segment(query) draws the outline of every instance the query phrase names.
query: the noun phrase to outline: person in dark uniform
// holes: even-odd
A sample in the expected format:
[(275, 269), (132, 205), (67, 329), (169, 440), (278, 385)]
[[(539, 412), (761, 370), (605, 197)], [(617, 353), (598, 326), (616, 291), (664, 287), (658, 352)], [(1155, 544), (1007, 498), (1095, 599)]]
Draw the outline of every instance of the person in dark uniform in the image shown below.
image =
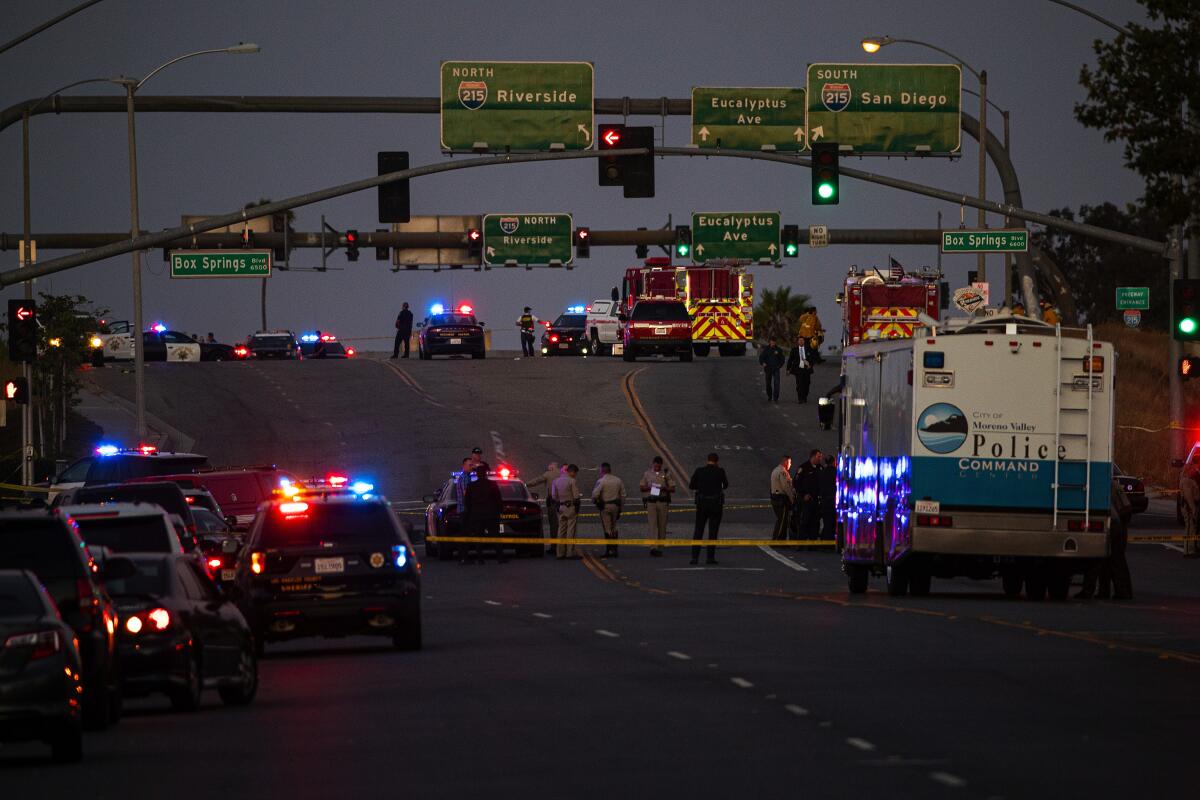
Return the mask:
[(326, 358), (327, 354), (325, 342), (321, 330), (315, 331), (316, 341), (311, 358)]
[(798, 402), (802, 404), (807, 403), (815, 354), (804, 338), (799, 338), (796, 345), (790, 351), (786, 364), (786, 371), (794, 376)]
[(836, 541), (837, 521), (836, 496), (837, 492), (837, 471), (834, 456), (826, 455), (824, 459), (824, 463), (818, 479), (821, 529), (820, 536), (823, 539)]
[(1110, 553), (1108, 557), (1100, 560), (1085, 575), (1081, 591), (1074, 596), (1080, 599), (1089, 599), (1094, 596), (1103, 599), (1132, 600), (1132, 580), (1126, 557), (1127, 539), (1127, 527), (1129, 516), (1129, 501), (1118, 481), (1112, 480), (1112, 493), (1113, 511), (1110, 530)]
[(778, 402), (780, 390), (780, 372), (786, 361), (786, 358), (781, 348), (776, 344), (776, 339), (772, 337), (759, 355), (759, 362), (763, 369), (766, 393), (768, 402)]
[[(708, 538), (710, 542), (716, 542), (723, 513), (724, 493), (729, 484), (724, 469), (718, 466), (718, 455), (710, 452), (705, 465), (695, 470), (688, 486), (694, 492), (696, 509), (694, 540), (703, 539), (706, 523), (708, 528)], [(706, 564), (718, 564), (715, 557), (716, 547), (711, 543), (707, 548)], [(700, 545), (693, 545), (690, 564), (697, 564), (700, 552)]]
[(535, 337), (534, 332), (536, 323), (536, 319), (531, 312), (531, 307), (524, 307), (523, 313), (517, 322), (520, 332), (523, 356), (529, 356), (531, 357), (535, 355)]
[(800, 539), (815, 538), (818, 533), (820, 521), (820, 474), (823, 470), (823, 453), (818, 449), (813, 449), (810, 453), (810, 457), (797, 471), (795, 482), (797, 501), (800, 505), (797, 535)]
[(396, 331), (394, 349), (391, 358), (394, 359), (398, 358), (401, 347), (403, 347), (403, 358), (409, 358), (411, 336), (413, 325), (413, 316), (408, 303), (404, 302), (395, 323)]
[[(500, 521), (503, 511), (503, 499), (499, 488), (496, 483), (489, 478), (487, 464), (481, 464), (474, 469), (474, 480), (467, 485), (464, 495), (463, 527), (470, 532), (466, 535), (481, 537), (498, 537)], [(501, 563), (505, 561), (502, 544), (497, 543), (495, 547), (497, 561)], [(477, 562), (483, 564), (483, 542), (477, 544)], [(461, 563), (468, 563), (468, 559), (464, 557)]]

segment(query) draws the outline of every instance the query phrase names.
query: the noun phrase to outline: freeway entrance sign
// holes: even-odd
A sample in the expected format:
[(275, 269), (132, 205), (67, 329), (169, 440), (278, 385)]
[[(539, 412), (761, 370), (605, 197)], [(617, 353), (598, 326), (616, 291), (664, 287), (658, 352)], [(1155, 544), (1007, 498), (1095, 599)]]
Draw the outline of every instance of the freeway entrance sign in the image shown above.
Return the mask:
[(1149, 287), (1116, 287), (1116, 310), (1149, 310)]
[(989, 229), (977, 230), (957, 229), (942, 231), (941, 252), (947, 253), (1026, 252), (1029, 244), (1028, 231), (1023, 229)]
[(269, 277), (271, 273), (272, 250), (225, 250), (178, 250), (170, 252), (171, 278), (231, 277)]
[(957, 153), (960, 148), (961, 68), (957, 65), (831, 64), (818, 63), (809, 66), (807, 76), (807, 123), (810, 141), (833, 141), (858, 153)]
[(594, 70), (592, 64), (584, 62), (520, 62), (448, 61), (441, 64), (440, 138), (442, 149), (455, 152), (480, 150), (526, 152), (548, 150), (559, 144), (568, 151), (591, 148), (594, 125)]
[(693, 258), (696, 263), (703, 263), (711, 259), (746, 259), (754, 261), (765, 260), (778, 264), (781, 259), (780, 236), (780, 212), (693, 212), (692, 217)]
[(736, 150), (761, 150), (765, 145), (778, 151), (797, 151), (805, 149), (805, 90), (801, 88), (726, 88), (694, 87), (692, 91), (692, 118), (691, 135), (692, 145), (701, 148), (716, 148)]
[(535, 214), (486, 214), (483, 219), (483, 263), (490, 266), (502, 266), (509, 262), (521, 265), (560, 263), (566, 265), (572, 261), (572, 241), (573, 219), (569, 213), (539, 213)]

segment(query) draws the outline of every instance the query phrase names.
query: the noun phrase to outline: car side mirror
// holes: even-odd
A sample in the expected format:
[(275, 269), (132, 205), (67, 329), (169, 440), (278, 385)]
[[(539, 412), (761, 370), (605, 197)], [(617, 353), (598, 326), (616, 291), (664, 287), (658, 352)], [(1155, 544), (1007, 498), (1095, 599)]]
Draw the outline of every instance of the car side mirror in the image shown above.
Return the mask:
[(436, 496), (432, 494), (427, 494), (422, 496), (422, 502), (427, 504), (431, 504), (436, 502)]
[(481, 327), (485, 327), (486, 323), (482, 322), (477, 322), (477, 324)]
[(1184, 465), (1184, 460), (1180, 459), (1172, 459), (1171, 466), (1175, 468), (1182, 468)]
[(113, 556), (106, 559), (101, 567), (100, 574), (101, 579), (105, 581), (114, 580), (123, 580), (131, 577), (136, 574), (137, 570), (134, 564), (130, 559), (119, 556)]
[(239, 544), (236, 539), (230, 537), (224, 539), (221, 544), (221, 551), (225, 554), (232, 554), (238, 552), (239, 548)]

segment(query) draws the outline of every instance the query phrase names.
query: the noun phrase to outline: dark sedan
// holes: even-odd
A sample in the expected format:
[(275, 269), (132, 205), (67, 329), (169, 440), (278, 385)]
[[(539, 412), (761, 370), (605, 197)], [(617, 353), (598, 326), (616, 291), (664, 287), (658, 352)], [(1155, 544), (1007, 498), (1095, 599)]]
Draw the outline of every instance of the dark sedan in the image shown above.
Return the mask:
[(560, 315), (541, 336), (541, 353), (546, 356), (561, 355), (588, 355), (590, 351), (590, 342), (586, 334), (586, 314), (566, 313)]
[(469, 355), (475, 359), (485, 359), (486, 351), (483, 323), (478, 322), (470, 306), (462, 305), (457, 309), (448, 313), (437, 310), (441, 306), (435, 306), (435, 311), (419, 325), (418, 343), (419, 359), (428, 360), (437, 355)]
[(34, 574), (26, 570), (0, 570), (0, 741), (41, 740), (49, 744), (55, 762), (75, 762), (82, 757), (81, 701), (83, 692), (81, 660), (72, 628), (63, 621), (55, 604)]
[(138, 554), (111, 558), (129, 560), (137, 571), (122, 580), (108, 580), (108, 588), (120, 613), (118, 649), (121, 666), (122, 691), (127, 697), (164, 692), (176, 710), (191, 711), (199, 707), (203, 688), (216, 688), (222, 700), (229, 705), (246, 705), (254, 699), (259, 682), (255, 643), (250, 627), (237, 607), (225, 598), (196, 559), (176, 554)]
[(295, 336), (289, 331), (261, 331), (251, 335), (245, 345), (247, 352), (245, 357), (257, 359), (298, 359), (300, 355), (299, 346)]
[(1145, 488), (1145, 484), (1141, 478), (1127, 474), (1114, 463), (1113, 468), (1113, 477), (1123, 489), (1130, 503), (1132, 513), (1144, 513), (1148, 507), (1148, 499)]
[[(530, 492), (524, 482), (504, 467), (488, 475), (499, 486), (503, 500), (503, 510), (499, 532), (500, 536), (542, 538), (542, 511), (535, 495)], [(424, 499), (428, 504), (426, 510), (426, 535), (443, 536), (463, 536), (459, 511), (459, 473), (454, 473), (436, 494), (427, 495)], [(452, 557), (456, 547), (453, 543), (430, 542), (426, 540), (426, 555), (446, 560)], [(540, 544), (510, 545), (517, 553), (537, 557), (544, 556), (544, 546)]]

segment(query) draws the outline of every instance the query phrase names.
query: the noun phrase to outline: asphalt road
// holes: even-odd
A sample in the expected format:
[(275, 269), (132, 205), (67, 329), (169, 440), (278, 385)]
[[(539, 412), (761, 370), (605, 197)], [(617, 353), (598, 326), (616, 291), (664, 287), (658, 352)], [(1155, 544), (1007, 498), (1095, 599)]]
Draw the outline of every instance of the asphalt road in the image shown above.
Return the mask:
[[(679, 549), (658, 560), (627, 546), (616, 561), (525, 559), (477, 567), (428, 560), (423, 567), (426, 648), (414, 654), (392, 652), (381, 639), (309, 640), (267, 649), (258, 701), (248, 709), (225, 709), (212, 697), (199, 714), (177, 716), (158, 700), (138, 701), (116, 730), (87, 737), (87, 761), (74, 768), (50, 768), (36, 745), (0, 748), (3, 795), (229, 797), (385, 796), (728, 797), (1080, 797), (1163, 796), (1194, 791), (1189, 768), (1200, 711), (1200, 566), (1166, 545), (1133, 545), (1134, 602), (1035, 603), (1005, 600), (996, 582), (936, 581), (928, 598), (889, 598), (878, 589), (851, 600), (834, 554), (753, 548), (720, 551), (720, 566), (693, 568)], [(753, 360), (699, 359), (694, 364), (491, 358), (481, 362), (350, 363), (149, 365), (150, 411), (196, 440), (196, 449), (229, 464), (274, 461), (301, 471), (336, 467), (370, 471), (391, 498), (408, 501), (431, 489), (474, 443), (530, 473), (553, 458), (591, 467), (606, 459), (631, 483), (656, 451), (688, 471), (716, 448), (733, 482), (728, 534), (762, 532), (770, 512), (755, 506), (781, 448), (799, 453), (833, 444), (815, 425), (815, 407), (766, 404)], [(1158, 501), (1135, 525), (1134, 535), (1160, 533), (1172, 524), (1170, 501)], [(114, 394), (128, 394), (129, 375), (106, 369), (93, 378)], [(624, 519), (624, 535), (640, 534), (642, 521)], [(814, 382), (818, 392), (832, 384), (831, 371)], [(681, 505), (676, 529), (691, 522)]]

